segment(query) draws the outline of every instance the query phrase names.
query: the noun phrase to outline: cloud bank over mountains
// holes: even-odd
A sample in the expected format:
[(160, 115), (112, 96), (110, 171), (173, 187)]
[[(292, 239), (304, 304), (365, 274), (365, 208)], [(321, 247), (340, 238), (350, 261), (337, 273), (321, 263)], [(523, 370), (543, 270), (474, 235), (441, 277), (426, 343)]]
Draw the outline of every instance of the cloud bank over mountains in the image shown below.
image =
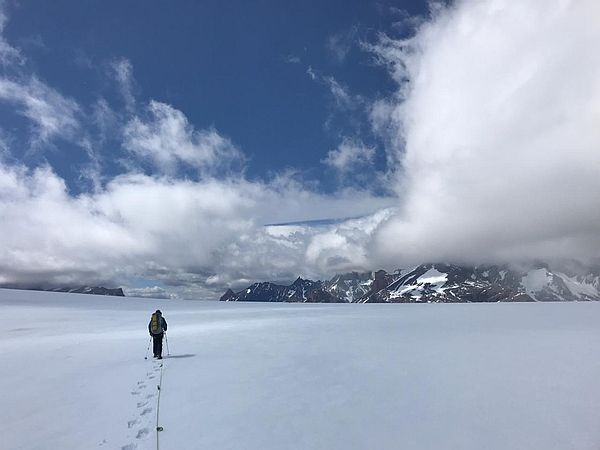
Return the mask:
[[(584, 262), (600, 257), (600, 56), (594, 47), (600, 40), (600, 5), (593, 1), (532, 0), (511, 3), (491, 0), (456, 2), (449, 6), (433, 6), (430, 18), (419, 21), (413, 37), (404, 40), (382, 35), (378, 41), (363, 45), (398, 83), (395, 96), (368, 100), (372, 129), (386, 144), (388, 169), (372, 183), (379, 188), (384, 178), (392, 195), (379, 195), (362, 180), (359, 186), (347, 183), (375, 158), (372, 149), (347, 140), (322, 158), (344, 178), (334, 193), (322, 193), (318, 186), (292, 171), (255, 180), (244, 175), (248, 161), (241, 144), (213, 128), (197, 129), (177, 107), (155, 99), (143, 105), (132, 92), (134, 67), (124, 58), (113, 63), (116, 87), (125, 105), (119, 108), (102, 99), (95, 105), (81, 105), (23, 69), (23, 53), (0, 38), (0, 57), (5, 70), (0, 78), (0, 102), (17, 105), (16, 112), (31, 122), (31, 144), (43, 149), (43, 143), (61, 139), (76, 143), (89, 158), (93, 189), (75, 195), (50, 164), (28, 167), (9, 150), (0, 160), (0, 284), (91, 283), (134, 285), (140, 280), (158, 281), (131, 292), (168, 295), (167, 290), (185, 297), (213, 297), (227, 286), (241, 286), (257, 280), (284, 280), (300, 275), (317, 279), (345, 271), (397, 267), (426, 261), (481, 262), (519, 262), (532, 259), (578, 259)], [(102, 150), (108, 134), (114, 135), (123, 149), (122, 172), (109, 178), (103, 170)], [(304, 223), (318, 218), (354, 218), (317, 225)], [(299, 223), (282, 226), (264, 225), (293, 222)], [(1, 147), (11, 149), (10, 138)], [(0, 31), (6, 20), (0, 15)]]
[(397, 193), (403, 197), (400, 212), (377, 231), (375, 251), (379, 260), (391, 264), (399, 259), (443, 260), (462, 261), (576, 258), (587, 260), (600, 257), (600, 54), (595, 47), (600, 40), (600, 3), (593, 1), (540, 1), (509, 2), (488, 0), (484, 1), (457, 1), (454, 6), (434, 8), (432, 20), (422, 24), (413, 38), (403, 41), (385, 40), (373, 48), (401, 86), (396, 99), (384, 104), (394, 139), (403, 140), (402, 173), (396, 184)]

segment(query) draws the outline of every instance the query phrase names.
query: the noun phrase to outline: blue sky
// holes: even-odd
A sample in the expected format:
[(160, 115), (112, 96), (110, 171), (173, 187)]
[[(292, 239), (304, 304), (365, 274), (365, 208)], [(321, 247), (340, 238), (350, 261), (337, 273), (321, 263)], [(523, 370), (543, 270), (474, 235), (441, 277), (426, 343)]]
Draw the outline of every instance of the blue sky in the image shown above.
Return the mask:
[(600, 57), (595, 45), (600, 39), (600, 5), (597, 1), (531, 0), (469, 0), (434, 2), (351, 1), (307, 2), (111, 2), (89, 1), (18, 2), (0, 1), (0, 286), (58, 286), (88, 285), (123, 286), (129, 294), (216, 298), (229, 287), (237, 290), (255, 281), (329, 278), (337, 273), (406, 267), (425, 262), (525, 264), (530, 260), (596, 262), (600, 259), (600, 176), (598, 121)]
[[(59, 1), (7, 3), (6, 11), (10, 19), (3, 34), (27, 54), (27, 69), (63, 95), (74, 99), (85, 108), (90, 108), (100, 99), (105, 99), (115, 109), (126, 106), (110, 72), (114, 61), (125, 59), (132, 65), (131, 91), (139, 104), (152, 99), (172, 105), (184, 113), (191, 124), (199, 128), (213, 127), (237, 145), (248, 159), (247, 177), (267, 177), (287, 169), (298, 169), (303, 176), (319, 182), (319, 189), (331, 191), (337, 188), (336, 176), (322, 160), (346, 138), (360, 141), (376, 150), (374, 160), (376, 169), (385, 170), (382, 144), (367, 126), (365, 100), (388, 96), (394, 91), (395, 85), (384, 68), (374, 63), (373, 55), (361, 48), (361, 42), (375, 42), (379, 33), (402, 32), (393, 26), (403, 17), (396, 8), (411, 14), (426, 13), (426, 2), (369, 2), (359, 1), (279, 2), (275, 1), (199, 2), (86, 2)], [(44, 155), (75, 191), (86, 188), (76, 181), (85, 157), (63, 141), (56, 144), (57, 151)], [(120, 156), (118, 140), (109, 140), (101, 148), (104, 169), (109, 176), (121, 170), (112, 160)], [(332, 91), (330, 82), (336, 82), (349, 95), (348, 104), (341, 104)], [(2, 119), (15, 127), (26, 125), (11, 115), (11, 107), (2, 105)], [(27, 134), (11, 127), (26, 147)]]

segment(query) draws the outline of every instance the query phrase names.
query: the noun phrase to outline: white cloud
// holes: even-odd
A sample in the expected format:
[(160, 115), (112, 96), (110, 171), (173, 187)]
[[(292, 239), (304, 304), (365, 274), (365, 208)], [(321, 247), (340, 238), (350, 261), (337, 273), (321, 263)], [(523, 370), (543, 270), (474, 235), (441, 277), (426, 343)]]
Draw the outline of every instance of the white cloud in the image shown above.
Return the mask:
[[(397, 7), (391, 6), (388, 11), (394, 17), (394, 21), (392, 26), (395, 32), (403, 36), (410, 36), (414, 34), (416, 30), (426, 19), (420, 15), (414, 15), (406, 10)], [(430, 9), (434, 12), (439, 8), (440, 2), (429, 2)]]
[(364, 168), (372, 165), (375, 154), (375, 149), (371, 147), (367, 147), (360, 142), (344, 139), (338, 148), (328, 152), (327, 156), (322, 162), (339, 172), (342, 176), (358, 169)]
[(374, 122), (390, 141), (401, 143), (406, 150), (400, 155), (404, 177), (396, 185), (398, 194), (405, 197), (400, 214), (377, 231), (377, 261), (397, 264), (399, 260), (495, 260), (573, 258), (587, 259), (599, 256), (600, 234), (600, 55), (595, 45), (600, 41), (600, 4), (595, 1), (532, 0), (518, 2), (462, 0), (451, 6), (437, 9), (430, 21), (422, 25), (413, 39), (401, 41), (384, 39), (376, 50), (400, 85), (397, 95), (374, 110)]
[(301, 59), (299, 56), (292, 54), (288, 54), (290, 55), (287, 55), (283, 58), (284, 62), (288, 63), (289, 64), (299, 64), (301, 63)]
[(360, 101), (360, 99), (350, 94), (349, 90), (344, 86), (338, 82), (335, 78), (331, 76), (321, 78), (329, 89), (335, 100), (338, 106), (344, 108), (352, 108), (356, 106)]
[(50, 279), (58, 281), (72, 281), (93, 276), (110, 278), (113, 263), (127, 261), (127, 249), (143, 247), (144, 242), (138, 242), (118, 223), (111, 222), (105, 217), (90, 209), (90, 202), (86, 197), (75, 198), (68, 195), (64, 181), (55, 175), (50, 168), (42, 168), (31, 171), (21, 167), (0, 166), (0, 208), (3, 218), (0, 235), (2, 252), (0, 256), (0, 278), (5, 282), (34, 282)]
[[(320, 232), (330, 233), (332, 227), (320, 228), (303, 227), (291, 236), (277, 235), (262, 224), (304, 219), (366, 214), (389, 203), (389, 199), (372, 198), (369, 194), (347, 190), (332, 197), (301, 189), (295, 182), (268, 184), (240, 180), (208, 178), (199, 182), (134, 174), (123, 175), (112, 180), (100, 191), (74, 197), (68, 193), (64, 181), (49, 168), (31, 170), (18, 166), (0, 165), (0, 206), (3, 216), (0, 226), (0, 284), (42, 283), (74, 284), (106, 282), (125, 283), (132, 278), (157, 279), (167, 286), (180, 285), (181, 295), (214, 295), (227, 284), (238, 285), (241, 281), (289, 277), (300, 272), (315, 275), (350, 262), (351, 252), (346, 250), (336, 259), (334, 249), (326, 248), (328, 258), (320, 257), (321, 243), (312, 244), (311, 251), (305, 256), (310, 239)], [(354, 242), (350, 235), (347, 247)]]
[(3, 1), (0, 5), (0, 63), (5, 66), (14, 64), (21, 65), (26, 61), (20, 51), (16, 48), (12, 46), (5, 40), (3, 35), (5, 26), (7, 21), (7, 17), (4, 11), (4, 6)]
[(340, 63), (344, 61), (352, 49), (357, 43), (358, 35), (359, 30), (357, 26), (354, 26), (345, 31), (336, 33), (328, 37), (326, 44), (327, 49), (331, 52), (337, 62)]
[(80, 111), (78, 104), (73, 100), (66, 97), (36, 78), (33, 77), (25, 81), (16, 81), (5, 78), (0, 78), (0, 99), (13, 104), (17, 107), (16, 112), (30, 120), (34, 125), (33, 144), (45, 143), (53, 137), (62, 137), (66, 139), (73, 139), (77, 134), (80, 128), (80, 123), (77, 117)]
[[(74, 100), (63, 95), (35, 77), (35, 76), (13, 80), (0, 77), (0, 100), (10, 104), (13, 112), (27, 119), (31, 127), (28, 134), (28, 151), (43, 152), (50, 148), (54, 149), (54, 140), (60, 139), (73, 143), (86, 153), (89, 160), (86, 166), (80, 169), (80, 177), (90, 182), (95, 187), (100, 183), (100, 158), (82, 123), (85, 116), (79, 104)], [(24, 151), (18, 151), (6, 145), (2, 152), (10, 155), (12, 149), (12, 156), (22, 155)]]
[(371, 247), (374, 234), (379, 227), (394, 214), (394, 209), (387, 208), (370, 215), (356, 219), (348, 220), (315, 234), (310, 241), (306, 249), (306, 259), (313, 272), (318, 274), (329, 273), (342, 273), (355, 270), (366, 271), (373, 270), (373, 261), (371, 257)]
[(83, 148), (90, 156), (94, 157), (89, 141), (82, 129), (80, 120), (82, 115), (81, 109), (76, 101), (63, 95), (42, 81), (34, 74), (30, 74), (25, 65), (26, 60), (19, 50), (9, 44), (5, 39), (3, 34), (7, 19), (4, 10), (4, 3), (0, 1), (0, 62), (5, 69), (0, 77), (0, 102), (4, 102), (10, 105), (9, 111), (27, 119), (32, 127), (29, 137), (30, 150), (41, 148), (57, 137), (73, 142)]
[(332, 76), (326, 76), (321, 74), (310, 66), (307, 68), (307, 73), (311, 79), (322, 85), (326, 86), (333, 97), (337, 106), (341, 109), (351, 110), (356, 108), (361, 105), (364, 101), (361, 96), (351, 94), (348, 88), (338, 81)]
[(133, 73), (133, 67), (130, 61), (126, 58), (115, 59), (111, 64), (111, 68), (118, 85), (119, 89), (124, 101), (127, 112), (131, 113), (134, 111), (136, 103), (133, 91), (134, 82)]
[(100, 144), (104, 144), (107, 139), (112, 138), (120, 133), (120, 126), (119, 115), (110, 105), (105, 99), (101, 98), (92, 105), (90, 117), (92, 123), (97, 132)]
[(151, 101), (148, 107), (149, 116), (145, 118), (135, 117), (127, 124), (124, 130), (124, 147), (138, 157), (148, 160), (165, 173), (173, 174), (183, 164), (191, 167), (202, 173), (212, 172), (217, 169), (227, 168), (232, 164), (244, 160), (243, 155), (231, 141), (223, 137), (215, 129), (196, 130), (188, 121), (184, 114), (180, 111), (167, 104), (155, 101)]

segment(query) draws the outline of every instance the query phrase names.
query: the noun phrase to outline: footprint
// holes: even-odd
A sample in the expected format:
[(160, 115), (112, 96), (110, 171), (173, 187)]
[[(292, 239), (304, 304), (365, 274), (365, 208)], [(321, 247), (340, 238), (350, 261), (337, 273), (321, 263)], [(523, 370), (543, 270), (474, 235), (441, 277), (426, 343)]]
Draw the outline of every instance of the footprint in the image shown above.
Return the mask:
[(137, 447), (137, 445), (133, 443), (131, 443), (121, 447), (121, 450), (135, 450)]
[(154, 397), (154, 394), (152, 393), (150, 393), (145, 396), (146, 399), (150, 399)]
[(152, 375), (148, 377), (151, 381), (153, 379), (157, 376), (154, 375)]
[(139, 414), (142, 416), (143, 416), (151, 412), (152, 412), (152, 408), (146, 408)]
[(148, 401), (141, 401), (143, 402), (138, 402), (137, 404), (137, 408), (141, 408), (147, 405), (148, 403)]
[(134, 426), (139, 422), (137, 419), (132, 420), (128, 421), (128, 429), (130, 429)]
[(136, 436), (136, 439), (140, 439), (148, 435), (149, 433), (149, 432), (148, 428), (144, 428), (139, 430)]
[(141, 393), (138, 391), (133, 391), (132, 390), (131, 395), (138, 395)]

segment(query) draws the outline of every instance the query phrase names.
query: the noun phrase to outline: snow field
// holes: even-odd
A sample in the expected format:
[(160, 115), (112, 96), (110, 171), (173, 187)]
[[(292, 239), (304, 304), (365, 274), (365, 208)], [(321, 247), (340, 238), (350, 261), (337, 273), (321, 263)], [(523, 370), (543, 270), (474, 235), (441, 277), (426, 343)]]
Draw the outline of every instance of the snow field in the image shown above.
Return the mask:
[(0, 306), (5, 323), (0, 349), (3, 361), (0, 418), (4, 426), (2, 449), (143, 449), (156, 448), (156, 386), (161, 363), (143, 359), (149, 338), (146, 328), (151, 312), (160, 307), (169, 323), (170, 358), (164, 359), (160, 409), (160, 449), (257, 449), (597, 449), (600, 442), (600, 330), (600, 303), (354, 305), (259, 304), (111, 298), (82, 295), (0, 290)]

